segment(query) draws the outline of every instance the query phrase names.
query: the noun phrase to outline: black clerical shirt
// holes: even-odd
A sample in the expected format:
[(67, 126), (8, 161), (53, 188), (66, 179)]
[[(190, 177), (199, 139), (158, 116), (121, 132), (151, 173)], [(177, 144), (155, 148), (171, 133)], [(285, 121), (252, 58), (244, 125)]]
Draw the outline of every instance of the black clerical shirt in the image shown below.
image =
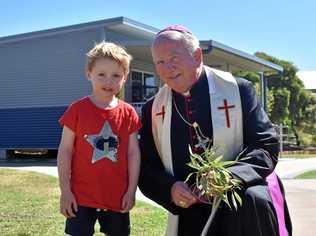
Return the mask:
[[(173, 98), (171, 125), (171, 141), (174, 175), (181, 180), (185, 180), (188, 175), (192, 172), (192, 169), (186, 164), (190, 162), (190, 157), (188, 145), (190, 145), (193, 152), (200, 153), (204, 150), (200, 148), (195, 148), (195, 146), (198, 142), (196, 133), (193, 127), (188, 125), (181, 117), (181, 116), (189, 123), (197, 122), (201, 129), (203, 135), (212, 139), (212, 130), (211, 113), (210, 98), (207, 78), (204, 69), (200, 77), (194, 84), (190, 90), (189, 95), (185, 96), (174, 91), (172, 92)], [(178, 113), (174, 103), (176, 103), (180, 116)]]

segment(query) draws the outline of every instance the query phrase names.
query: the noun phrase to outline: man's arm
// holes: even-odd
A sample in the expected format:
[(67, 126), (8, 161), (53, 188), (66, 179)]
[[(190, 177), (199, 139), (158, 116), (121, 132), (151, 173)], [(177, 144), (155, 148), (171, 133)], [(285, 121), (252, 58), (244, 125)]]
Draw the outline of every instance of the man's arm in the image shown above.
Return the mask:
[(171, 212), (175, 213), (177, 208), (171, 201), (171, 189), (173, 185), (177, 180), (171, 175), (167, 173), (162, 163), (155, 146), (152, 134), (151, 114), (152, 100), (145, 104), (142, 110), (142, 127), (140, 130), (140, 138), (141, 160), (141, 167), (139, 181), (139, 187), (143, 194), (147, 197), (156, 202)]
[(267, 115), (258, 102), (253, 85), (250, 82), (243, 79), (238, 79), (237, 81), (239, 87), (242, 105), (243, 119), (243, 123), (244, 149), (241, 156), (249, 158), (230, 168), (231, 172), (242, 180), (247, 187), (261, 182), (273, 171), (278, 160), (279, 145), (276, 133)]

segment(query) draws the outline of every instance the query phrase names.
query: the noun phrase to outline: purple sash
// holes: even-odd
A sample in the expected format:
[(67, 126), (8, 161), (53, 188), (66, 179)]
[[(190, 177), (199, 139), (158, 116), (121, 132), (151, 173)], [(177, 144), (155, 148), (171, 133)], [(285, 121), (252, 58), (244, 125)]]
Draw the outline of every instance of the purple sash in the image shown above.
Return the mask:
[(284, 197), (281, 191), (276, 173), (272, 172), (266, 179), (267, 183), (268, 183), (268, 187), (277, 216), (279, 228), (279, 235), (282, 236), (288, 236), (288, 234), (285, 223), (284, 208)]

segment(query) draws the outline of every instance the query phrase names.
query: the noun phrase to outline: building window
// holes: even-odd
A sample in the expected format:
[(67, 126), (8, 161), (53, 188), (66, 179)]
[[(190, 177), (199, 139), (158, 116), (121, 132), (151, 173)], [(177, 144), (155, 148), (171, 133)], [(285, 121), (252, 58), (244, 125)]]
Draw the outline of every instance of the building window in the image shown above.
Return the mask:
[(132, 71), (131, 75), (132, 83), (132, 102), (141, 102), (143, 101), (142, 96), (143, 98), (142, 91), (142, 83), (143, 85), (142, 78), (142, 73), (140, 72)]
[(147, 100), (155, 94), (157, 93), (158, 89), (158, 85), (156, 80), (154, 76), (154, 74), (140, 71), (132, 71), (131, 73), (132, 87), (132, 102), (143, 102)]

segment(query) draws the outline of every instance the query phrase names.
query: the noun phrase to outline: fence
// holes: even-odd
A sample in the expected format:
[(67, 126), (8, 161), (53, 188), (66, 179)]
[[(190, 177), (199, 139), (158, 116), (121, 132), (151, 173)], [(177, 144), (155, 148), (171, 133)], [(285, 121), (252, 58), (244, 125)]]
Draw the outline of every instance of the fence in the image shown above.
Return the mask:
[(275, 130), (276, 128), (277, 135), (279, 139), (280, 149), (280, 156), (281, 158), (285, 148), (285, 147), (294, 146), (296, 145), (296, 138), (292, 131), (291, 131), (289, 126), (286, 126), (281, 124), (279, 125), (274, 125)]

